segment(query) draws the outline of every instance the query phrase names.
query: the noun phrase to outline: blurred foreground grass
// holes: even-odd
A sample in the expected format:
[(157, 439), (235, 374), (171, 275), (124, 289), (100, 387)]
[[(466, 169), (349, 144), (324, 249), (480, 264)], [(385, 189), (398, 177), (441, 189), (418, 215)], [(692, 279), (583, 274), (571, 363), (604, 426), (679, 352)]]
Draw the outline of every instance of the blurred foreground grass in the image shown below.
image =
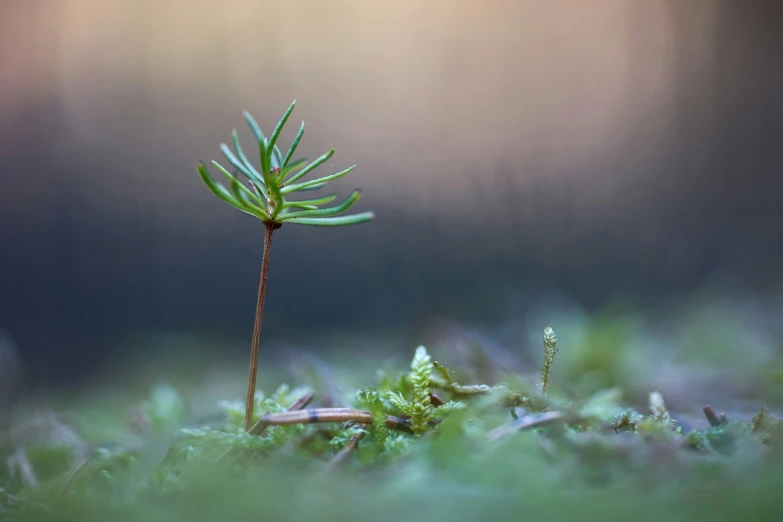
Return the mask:
[[(477, 520), (783, 520), (783, 431), (778, 420), (781, 404), (781, 352), (776, 330), (761, 328), (736, 309), (709, 304), (652, 325), (636, 314), (614, 308), (595, 315), (559, 314), (555, 326), (559, 339), (548, 396), (538, 390), (543, 352), (539, 319), (475, 331), (446, 322), (420, 332), (431, 357), (452, 369), (453, 383), (423, 359), (409, 363), (414, 348), (393, 337), (349, 336), (321, 340), (317, 356), (305, 350), (278, 349), (260, 367), (257, 414), (283, 412), (308, 392), (315, 396), (309, 407), (351, 407), (373, 414), (373, 424), (330, 423), (269, 426), (261, 436), (241, 434), (244, 358), (228, 361), (211, 343), (184, 337), (137, 340), (138, 344), (180, 347), (113, 374), (76, 393), (47, 398), (46, 410), (22, 402), (3, 428), (0, 517), (9, 520)], [(389, 415), (407, 419), (391, 392), (398, 393), (416, 420), (416, 405), (429, 408), (420, 436), (388, 428), (378, 421)], [(422, 406), (421, 381), (439, 397), (465, 405), (444, 413), (432, 404)], [(727, 419), (701, 412), (708, 402)], [(536, 424), (535, 420), (556, 412), (563, 417)], [(473, 395), (462, 385), (486, 385)]]

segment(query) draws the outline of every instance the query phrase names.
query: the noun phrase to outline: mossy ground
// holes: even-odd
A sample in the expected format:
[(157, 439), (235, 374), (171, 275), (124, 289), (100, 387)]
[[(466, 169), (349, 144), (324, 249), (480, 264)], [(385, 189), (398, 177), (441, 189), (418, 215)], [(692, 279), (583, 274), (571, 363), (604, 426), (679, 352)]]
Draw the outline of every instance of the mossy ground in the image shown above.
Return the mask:
[[(260, 437), (243, 433), (244, 401), (179, 384), (155, 386), (142, 401), (102, 397), (104, 388), (94, 388), (69, 405), (72, 411), (47, 415), (30, 409), (5, 434), (2, 449), (5, 465), (0, 473), (0, 518), (8, 520), (226, 520), (668, 520), (782, 520), (783, 512), (783, 429), (775, 413), (777, 381), (758, 369), (771, 399), (748, 399), (701, 412), (700, 395), (689, 405), (673, 392), (673, 408), (665, 388), (640, 390), (656, 380), (632, 379), (645, 371), (624, 372), (642, 361), (604, 355), (604, 344), (620, 345), (629, 334), (629, 323), (598, 320), (583, 329), (589, 341), (561, 346), (553, 361), (548, 393), (542, 394), (539, 372), (518, 373), (493, 367), (493, 351), (480, 349), (468, 362), (433, 349), (410, 350), (411, 366), (385, 363), (382, 370), (370, 371), (366, 362), (330, 369), (311, 359), (309, 369), (300, 368), (295, 385), (269, 385), (274, 367), (260, 375), (255, 414), (283, 412), (304, 395), (314, 394), (308, 408), (348, 407), (370, 412), (373, 422), (362, 426), (352, 422), (269, 425)], [(734, 390), (729, 380), (716, 377), (712, 390), (717, 401), (726, 400), (720, 382)], [(402, 432), (384, 421), (391, 415), (402, 422)], [(540, 341), (538, 362), (544, 361), (544, 344)]]

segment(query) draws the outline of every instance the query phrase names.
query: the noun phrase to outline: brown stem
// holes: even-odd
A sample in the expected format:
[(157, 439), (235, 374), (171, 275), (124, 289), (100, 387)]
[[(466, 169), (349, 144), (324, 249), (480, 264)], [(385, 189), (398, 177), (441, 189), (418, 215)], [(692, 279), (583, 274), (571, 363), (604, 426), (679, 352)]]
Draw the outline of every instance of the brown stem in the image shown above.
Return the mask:
[[(308, 392), (287, 408), (287, 412), (303, 410), (312, 400), (314, 396), (313, 394)], [(270, 413), (266, 412), (247, 432), (258, 436), (262, 436), (269, 425), (264, 418)]]
[[(312, 400), (314, 396), (310, 391), (301, 397), (287, 408), (287, 411), (297, 411), (305, 408)], [(263, 418), (270, 413), (266, 412), (264, 416), (251, 427), (247, 432), (253, 435), (259, 436), (263, 436), (265, 431), (270, 424)], [(234, 450), (234, 447), (229, 446), (222, 454), (218, 456), (217, 461), (221, 460)]]
[(267, 282), (269, 268), (270, 252), (272, 240), (272, 234), (275, 228), (275, 223), (265, 223), (264, 249), (257, 301), (251, 351), (250, 367), (249, 371), (245, 421), (245, 431), (249, 431), (252, 426), (255, 393), (258, 362), (258, 350)]
[(262, 429), (266, 426), (279, 425), (303, 424), (329, 422), (341, 422), (352, 421), (363, 424), (371, 424), (373, 421), (372, 414), (367, 411), (348, 408), (316, 408), (306, 410), (279, 412), (281, 413), (265, 413), (250, 431), (255, 431)]
[[(331, 472), (335, 470), (347, 461), (356, 449), (359, 443), (364, 437), (366, 433), (362, 432), (353, 436), (341, 451), (333, 457), (326, 467), (326, 472)], [(366, 428), (366, 425), (360, 424), (356, 426), (362, 429)]]
[(411, 427), (411, 421), (400, 417), (392, 416), (388, 416), (386, 424), (388, 429), (403, 431), (407, 433), (413, 434), (413, 431)]
[(288, 411), (296, 411), (304, 409), (311, 402), (314, 397), (314, 394), (310, 392), (307, 392), (296, 401), (287, 408)]
[(437, 407), (445, 405), (447, 402), (442, 398), (436, 394), (434, 393), (430, 393), (430, 397), (431, 403)]

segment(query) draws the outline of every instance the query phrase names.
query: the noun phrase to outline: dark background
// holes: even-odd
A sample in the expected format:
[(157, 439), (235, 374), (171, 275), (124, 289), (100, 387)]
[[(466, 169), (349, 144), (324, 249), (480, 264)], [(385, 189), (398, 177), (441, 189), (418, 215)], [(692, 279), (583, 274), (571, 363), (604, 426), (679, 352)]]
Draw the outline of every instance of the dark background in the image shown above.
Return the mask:
[(299, 101), (282, 141), (287, 147), (302, 119), (308, 127), (299, 150), (310, 159), (334, 146), (331, 172), (357, 162), (358, 169), (334, 185), (343, 194), (358, 185), (365, 194), (359, 210), (374, 209), (378, 218), (370, 224), (336, 230), (286, 226), (275, 237), (264, 338), (298, 340), (337, 330), (410, 332), (431, 317), (446, 316), (478, 324), (508, 315), (512, 295), (532, 306), (537, 296), (557, 291), (593, 310), (621, 297), (642, 306), (661, 306), (706, 286), (761, 296), (780, 296), (783, 147), (783, 1), (500, 1), (193, 1), (5, 0), (0, 12), (0, 325), (13, 336), (31, 373), (38, 382), (69, 382), (90, 375), (99, 364), (118, 356), (119, 341), (142, 332), (186, 332), (249, 340), (262, 244), (261, 224), (218, 201), (203, 185), (195, 170), (197, 160), (222, 160), (218, 148), (236, 126), (248, 151), (250, 134), (240, 115), (247, 108), (269, 131), (293, 98)]

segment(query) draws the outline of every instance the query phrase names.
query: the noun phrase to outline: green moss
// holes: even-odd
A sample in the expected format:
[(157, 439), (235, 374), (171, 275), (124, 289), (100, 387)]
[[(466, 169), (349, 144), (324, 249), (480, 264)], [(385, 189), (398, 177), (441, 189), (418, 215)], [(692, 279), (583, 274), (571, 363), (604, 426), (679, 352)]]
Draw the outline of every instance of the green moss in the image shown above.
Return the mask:
[[(645, 412), (625, 405), (620, 388), (603, 389), (583, 397), (564, 394), (559, 381), (551, 378), (546, 395), (532, 379), (507, 375), (501, 382), (460, 384), (451, 370), (432, 360), (424, 346), (417, 349), (408, 371), (377, 372), (374, 380), (358, 389), (350, 406), (370, 413), (372, 421), (271, 425), (259, 436), (243, 431), (245, 406), (241, 401), (222, 400), (223, 419), (193, 424), (185, 397), (169, 385), (158, 386), (140, 406), (146, 420), (142, 432), (127, 441), (92, 447), (87, 463), (80, 463), (74, 447), (54, 442), (28, 445), (25, 453), (39, 480), (32, 487), (6, 473), (0, 486), (0, 515), (5, 520), (244, 520), (249, 519), (290, 520), (453, 520), (606, 520), (611, 519), (728, 521), (783, 510), (783, 502), (776, 493), (782, 485), (779, 421), (763, 407), (751, 422), (713, 418), (709, 429), (685, 431), (674, 419), (661, 393), (651, 392)], [(303, 387), (280, 386), (270, 394), (256, 392), (256, 416), (285, 413), (314, 388), (310, 381)], [(332, 465), (336, 456), (361, 438), (339, 473)], [(413, 434), (386, 425), (390, 414), (407, 422)], [(525, 424), (537, 415), (552, 416), (553, 422)], [(503, 437), (488, 437), (504, 427)]]

